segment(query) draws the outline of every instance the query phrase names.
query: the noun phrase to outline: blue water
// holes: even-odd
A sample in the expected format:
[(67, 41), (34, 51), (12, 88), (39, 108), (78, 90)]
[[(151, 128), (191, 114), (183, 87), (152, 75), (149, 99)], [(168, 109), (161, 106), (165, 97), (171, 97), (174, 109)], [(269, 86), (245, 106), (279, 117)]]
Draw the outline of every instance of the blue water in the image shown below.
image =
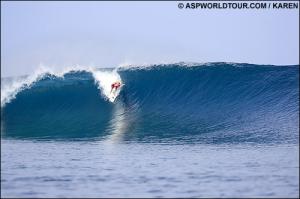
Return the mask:
[[(65, 74), (63, 78), (49, 74), (17, 93), (16, 97), (1, 107), (1, 197), (179, 197), (299, 197), (299, 66), (278, 66), (226, 63), (212, 63), (190, 66), (181, 62), (180, 64), (160, 65), (144, 68), (117, 69), (124, 85), (115, 103), (110, 103), (102, 94), (96, 84), (92, 73), (88, 71), (72, 71)], [(1, 82), (13, 81), (2, 77)]]

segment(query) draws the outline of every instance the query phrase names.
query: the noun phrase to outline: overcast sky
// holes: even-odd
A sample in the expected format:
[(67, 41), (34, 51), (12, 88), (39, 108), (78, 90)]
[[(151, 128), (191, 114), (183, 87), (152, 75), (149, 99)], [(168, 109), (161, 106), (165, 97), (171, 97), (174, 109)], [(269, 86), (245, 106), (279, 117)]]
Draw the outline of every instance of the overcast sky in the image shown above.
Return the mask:
[(113, 67), (123, 64), (147, 64), (185, 61), (186, 62), (245, 62), (250, 63), (284, 65), (299, 64), (299, 10), (239, 10), (227, 9), (203, 10), (179, 9), (176, 2), (85, 2), (81, 1), (67, 2), (5, 2), (1, 1), (1, 77), (14, 76), (32, 73), (39, 65), (44, 65), (58, 69), (76, 64), (100, 67)]

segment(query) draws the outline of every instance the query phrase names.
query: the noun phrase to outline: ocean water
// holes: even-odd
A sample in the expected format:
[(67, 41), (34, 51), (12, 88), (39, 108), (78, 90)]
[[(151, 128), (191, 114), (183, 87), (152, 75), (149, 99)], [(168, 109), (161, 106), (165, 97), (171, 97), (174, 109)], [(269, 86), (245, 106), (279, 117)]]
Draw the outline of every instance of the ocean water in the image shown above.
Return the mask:
[[(1, 197), (8, 197), (299, 197), (299, 66), (280, 66), (227, 63), (188, 64), (187, 63), (172, 64), (110, 69), (72, 68), (57, 74), (49, 70), (42, 70), (28, 76), (1, 79)], [(111, 103), (107, 100), (111, 83), (117, 80), (125, 84), (115, 102)]]

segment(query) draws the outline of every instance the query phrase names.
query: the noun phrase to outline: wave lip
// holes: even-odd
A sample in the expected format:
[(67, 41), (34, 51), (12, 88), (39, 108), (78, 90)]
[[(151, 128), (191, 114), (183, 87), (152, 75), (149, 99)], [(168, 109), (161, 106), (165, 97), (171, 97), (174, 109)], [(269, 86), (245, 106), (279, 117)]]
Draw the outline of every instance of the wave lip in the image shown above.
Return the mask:
[[(123, 141), (170, 142), (237, 143), (245, 142), (264, 143), (298, 143), (299, 131), (298, 127), (299, 123), (299, 66), (280, 66), (228, 63), (189, 64), (183, 63), (164, 65), (155, 65), (148, 67), (101, 70), (90, 69), (70, 70), (59, 75), (54, 73), (40, 73), (26, 82), (13, 96), (10, 101), (6, 101), (2, 107), (2, 136), (7, 138), (70, 139), (105, 139)], [(125, 85), (115, 103), (111, 103), (106, 99), (110, 90), (111, 81), (121, 80)]]

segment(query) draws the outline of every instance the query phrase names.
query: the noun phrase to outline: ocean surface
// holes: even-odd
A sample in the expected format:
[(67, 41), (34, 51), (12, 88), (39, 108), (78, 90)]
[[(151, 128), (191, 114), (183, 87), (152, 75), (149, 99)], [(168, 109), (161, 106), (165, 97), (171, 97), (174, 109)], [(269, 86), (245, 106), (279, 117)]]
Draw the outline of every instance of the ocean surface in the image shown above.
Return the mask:
[[(260, 65), (237, 63), (221, 63), (184, 63), (100, 69), (87, 67), (73, 67), (60, 72), (54, 72), (48, 69), (41, 69), (28, 76), (1, 78), (1, 197), (299, 197), (299, 65), (287, 66)], [(121, 81), (124, 85), (114, 103), (107, 100), (113, 81)]]

